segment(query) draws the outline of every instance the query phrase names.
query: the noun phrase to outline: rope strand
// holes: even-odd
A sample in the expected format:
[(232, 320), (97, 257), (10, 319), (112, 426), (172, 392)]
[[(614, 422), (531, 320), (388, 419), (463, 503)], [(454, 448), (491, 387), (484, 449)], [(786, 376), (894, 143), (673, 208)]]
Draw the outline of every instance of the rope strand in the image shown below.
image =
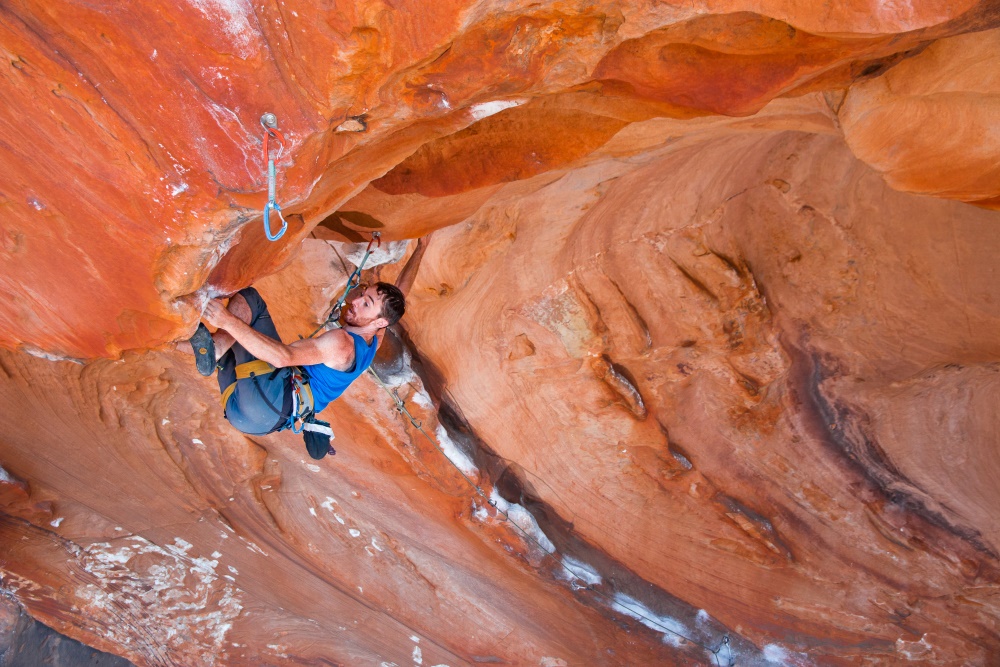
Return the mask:
[(376, 243), (379, 248), (381, 244), (381, 236), (380, 232), (373, 232), (371, 241), (369, 242), (362, 260), (349, 277), (344, 291), (338, 300), (334, 305), (325, 321), (315, 330), (308, 337), (313, 338), (320, 330), (331, 325), (333, 321), (339, 318), (339, 313), (345, 302), (347, 297), (351, 290), (359, 285), (362, 270), (372, 252), (372, 244)]

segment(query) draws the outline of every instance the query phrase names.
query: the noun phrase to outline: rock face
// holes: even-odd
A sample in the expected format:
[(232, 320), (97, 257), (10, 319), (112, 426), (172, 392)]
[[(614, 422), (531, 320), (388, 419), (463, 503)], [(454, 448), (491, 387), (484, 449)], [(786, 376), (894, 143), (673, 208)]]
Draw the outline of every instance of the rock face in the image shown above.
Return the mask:
[(958, 36), (933, 43), (922, 53), (887, 74), (852, 87), (841, 113), (846, 138), (853, 152), (878, 170), (895, 189), (972, 202), (993, 209), (1000, 209), (1000, 168), (996, 160), (1000, 137), (1000, 117), (998, 113), (1000, 94), (1000, 45), (995, 31)]
[[(1000, 114), (996, 79), (1000, 13), (993, 3), (834, 3), (818, 11), (783, 2), (721, 2), (707, 8), (657, 3), (593, 4), (280, 4), (201, 2), (110, 6), (21, 3), (0, 8), (0, 42), (9, 63), (0, 131), (2, 270), (0, 274), (0, 573), (3, 588), (35, 617), (59, 632), (142, 665), (450, 665), (871, 664), (988, 665), (1000, 650), (997, 399), (1000, 388), (1000, 284), (995, 279)], [(324, 413), (336, 432), (337, 457), (313, 463), (291, 432), (251, 439), (233, 430), (220, 414), (217, 385), (168, 343), (188, 336), (206, 299), (255, 283), (287, 342), (316, 329), (353, 268), (340, 241), (364, 242), (372, 230), (397, 243), (364, 279), (395, 280), (405, 259), (420, 263), (405, 317), (375, 362), (388, 392), (366, 375)], [(285, 139), (276, 190), (289, 227), (280, 242), (267, 242), (260, 213), (266, 198), (258, 117), (274, 111)], [(418, 255), (401, 242), (431, 233)]]

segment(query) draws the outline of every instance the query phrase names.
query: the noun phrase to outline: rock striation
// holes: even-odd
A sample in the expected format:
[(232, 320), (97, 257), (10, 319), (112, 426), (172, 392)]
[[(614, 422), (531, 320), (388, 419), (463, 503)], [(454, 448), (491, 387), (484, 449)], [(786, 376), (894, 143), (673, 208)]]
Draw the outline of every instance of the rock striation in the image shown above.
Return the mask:
[[(997, 397), (1000, 392), (1000, 286), (995, 277), (1000, 111), (996, 71), (1000, 13), (992, 2), (836, 3), (816, 9), (789, 2), (637, 3), (285, 3), (258, 6), (240, 0), (115, 6), (24, 1), (0, 7), (5, 93), (0, 109), (0, 263), (0, 586), (32, 616), (58, 632), (141, 665), (700, 665), (991, 664), (1000, 648)], [(189, 336), (205, 301), (254, 283), (266, 298), (286, 342), (314, 331), (341, 290), (359, 246), (377, 230), (387, 244), (365, 279), (395, 280), (407, 260), (419, 266), (405, 316), (374, 364), (386, 387), (365, 376), (323, 414), (336, 431), (336, 458), (312, 462), (293, 433), (247, 438), (224, 422), (216, 390), (171, 343)], [(285, 139), (276, 188), (289, 231), (270, 244), (260, 215), (267, 198), (259, 117), (274, 111)]]

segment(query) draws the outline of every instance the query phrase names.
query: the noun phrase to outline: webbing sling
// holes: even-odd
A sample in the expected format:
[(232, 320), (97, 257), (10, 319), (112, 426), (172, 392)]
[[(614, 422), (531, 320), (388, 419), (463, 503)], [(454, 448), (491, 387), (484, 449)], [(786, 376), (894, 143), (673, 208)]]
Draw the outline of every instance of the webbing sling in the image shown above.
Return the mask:
[[(235, 390), (238, 381), (269, 374), (276, 370), (274, 366), (262, 360), (257, 359), (235, 366), (236, 380), (223, 391), (221, 397), (221, 404), (224, 412), (229, 399)], [(309, 384), (298, 367), (291, 367), (292, 374), (291, 378), (294, 390), (298, 396), (299, 404), (298, 415), (292, 414), (292, 422), (299, 417), (305, 417), (311, 414), (314, 408), (314, 398)]]

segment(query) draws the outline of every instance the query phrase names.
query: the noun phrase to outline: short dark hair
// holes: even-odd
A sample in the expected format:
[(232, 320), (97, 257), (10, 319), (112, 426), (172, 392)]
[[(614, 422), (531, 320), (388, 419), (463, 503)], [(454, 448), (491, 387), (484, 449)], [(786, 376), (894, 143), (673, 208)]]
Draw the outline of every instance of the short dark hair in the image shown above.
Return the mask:
[(393, 284), (382, 282), (377, 282), (375, 286), (378, 294), (382, 296), (383, 300), (380, 316), (386, 319), (389, 326), (393, 325), (398, 322), (405, 312), (405, 298), (401, 290)]

